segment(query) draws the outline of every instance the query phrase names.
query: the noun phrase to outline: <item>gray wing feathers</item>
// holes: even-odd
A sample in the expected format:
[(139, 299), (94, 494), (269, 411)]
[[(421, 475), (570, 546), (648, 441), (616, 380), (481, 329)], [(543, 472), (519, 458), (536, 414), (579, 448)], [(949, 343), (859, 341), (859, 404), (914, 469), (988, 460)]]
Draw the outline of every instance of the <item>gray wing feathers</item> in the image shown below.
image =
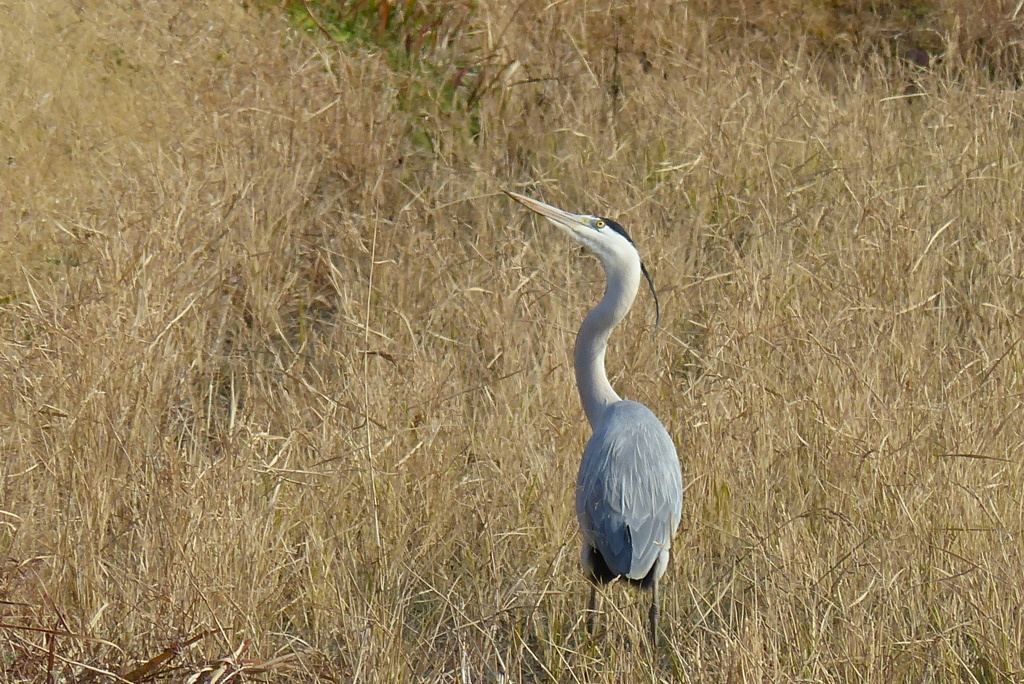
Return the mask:
[(671, 438), (653, 413), (643, 405), (632, 401), (621, 401), (610, 407), (585, 449), (577, 481), (576, 502), (577, 514), (586, 543), (595, 545), (613, 573), (635, 579), (645, 577), (663, 550), (668, 548), (679, 523), (682, 503), (682, 482), (680, 465)]

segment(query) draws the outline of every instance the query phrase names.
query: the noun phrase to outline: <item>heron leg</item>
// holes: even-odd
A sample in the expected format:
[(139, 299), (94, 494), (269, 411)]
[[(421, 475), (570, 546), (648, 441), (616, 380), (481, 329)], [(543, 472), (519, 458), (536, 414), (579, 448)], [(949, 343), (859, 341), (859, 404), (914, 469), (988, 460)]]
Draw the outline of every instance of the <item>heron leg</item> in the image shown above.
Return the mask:
[(658, 646), (658, 628), (660, 608), (659, 586), (658, 579), (655, 578), (652, 585), (652, 600), (649, 614), (650, 630), (650, 638), (653, 646)]
[(586, 623), (586, 629), (589, 634), (593, 634), (595, 625), (595, 617), (599, 608), (599, 598), (597, 592), (596, 585), (592, 584), (588, 607), (588, 613)]

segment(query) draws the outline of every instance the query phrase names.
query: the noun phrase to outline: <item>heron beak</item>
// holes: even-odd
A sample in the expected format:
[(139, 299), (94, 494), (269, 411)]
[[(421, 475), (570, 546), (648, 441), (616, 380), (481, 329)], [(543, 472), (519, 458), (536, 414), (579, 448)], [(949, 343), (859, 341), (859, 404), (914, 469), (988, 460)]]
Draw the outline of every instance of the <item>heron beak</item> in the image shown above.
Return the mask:
[(507, 195), (532, 211), (542, 216), (567, 233), (574, 237), (581, 231), (589, 227), (586, 217), (570, 213), (555, 207), (528, 197), (509, 191), (505, 191)]

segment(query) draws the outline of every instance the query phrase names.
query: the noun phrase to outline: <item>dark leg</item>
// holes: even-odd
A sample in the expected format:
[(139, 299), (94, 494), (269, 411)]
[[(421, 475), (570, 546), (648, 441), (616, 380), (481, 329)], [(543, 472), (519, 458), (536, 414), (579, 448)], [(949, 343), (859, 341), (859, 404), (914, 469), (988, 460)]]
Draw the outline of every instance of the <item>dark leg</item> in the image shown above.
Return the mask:
[(591, 584), (591, 592), (588, 607), (588, 613), (586, 623), (586, 628), (588, 633), (593, 634), (595, 623), (595, 619), (598, 609), (598, 597), (596, 589), (596, 585)]
[(658, 646), (658, 629), (660, 606), (658, 580), (654, 579), (652, 586), (652, 600), (649, 614), (650, 628), (650, 638), (653, 646)]

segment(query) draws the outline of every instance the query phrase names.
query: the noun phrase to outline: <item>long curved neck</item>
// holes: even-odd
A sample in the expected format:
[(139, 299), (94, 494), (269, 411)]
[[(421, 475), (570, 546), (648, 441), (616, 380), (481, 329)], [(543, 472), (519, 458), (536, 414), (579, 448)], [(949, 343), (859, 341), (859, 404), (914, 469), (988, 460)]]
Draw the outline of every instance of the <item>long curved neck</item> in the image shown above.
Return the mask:
[(617, 264), (613, 270), (605, 266), (606, 276), (606, 289), (602, 300), (588, 313), (577, 334), (574, 354), (576, 381), (583, 407), (592, 428), (596, 429), (608, 407), (621, 399), (611, 386), (606, 373), (604, 359), (610, 332), (624, 317), (631, 307), (637, 293), (641, 272), (639, 260), (625, 264)]

